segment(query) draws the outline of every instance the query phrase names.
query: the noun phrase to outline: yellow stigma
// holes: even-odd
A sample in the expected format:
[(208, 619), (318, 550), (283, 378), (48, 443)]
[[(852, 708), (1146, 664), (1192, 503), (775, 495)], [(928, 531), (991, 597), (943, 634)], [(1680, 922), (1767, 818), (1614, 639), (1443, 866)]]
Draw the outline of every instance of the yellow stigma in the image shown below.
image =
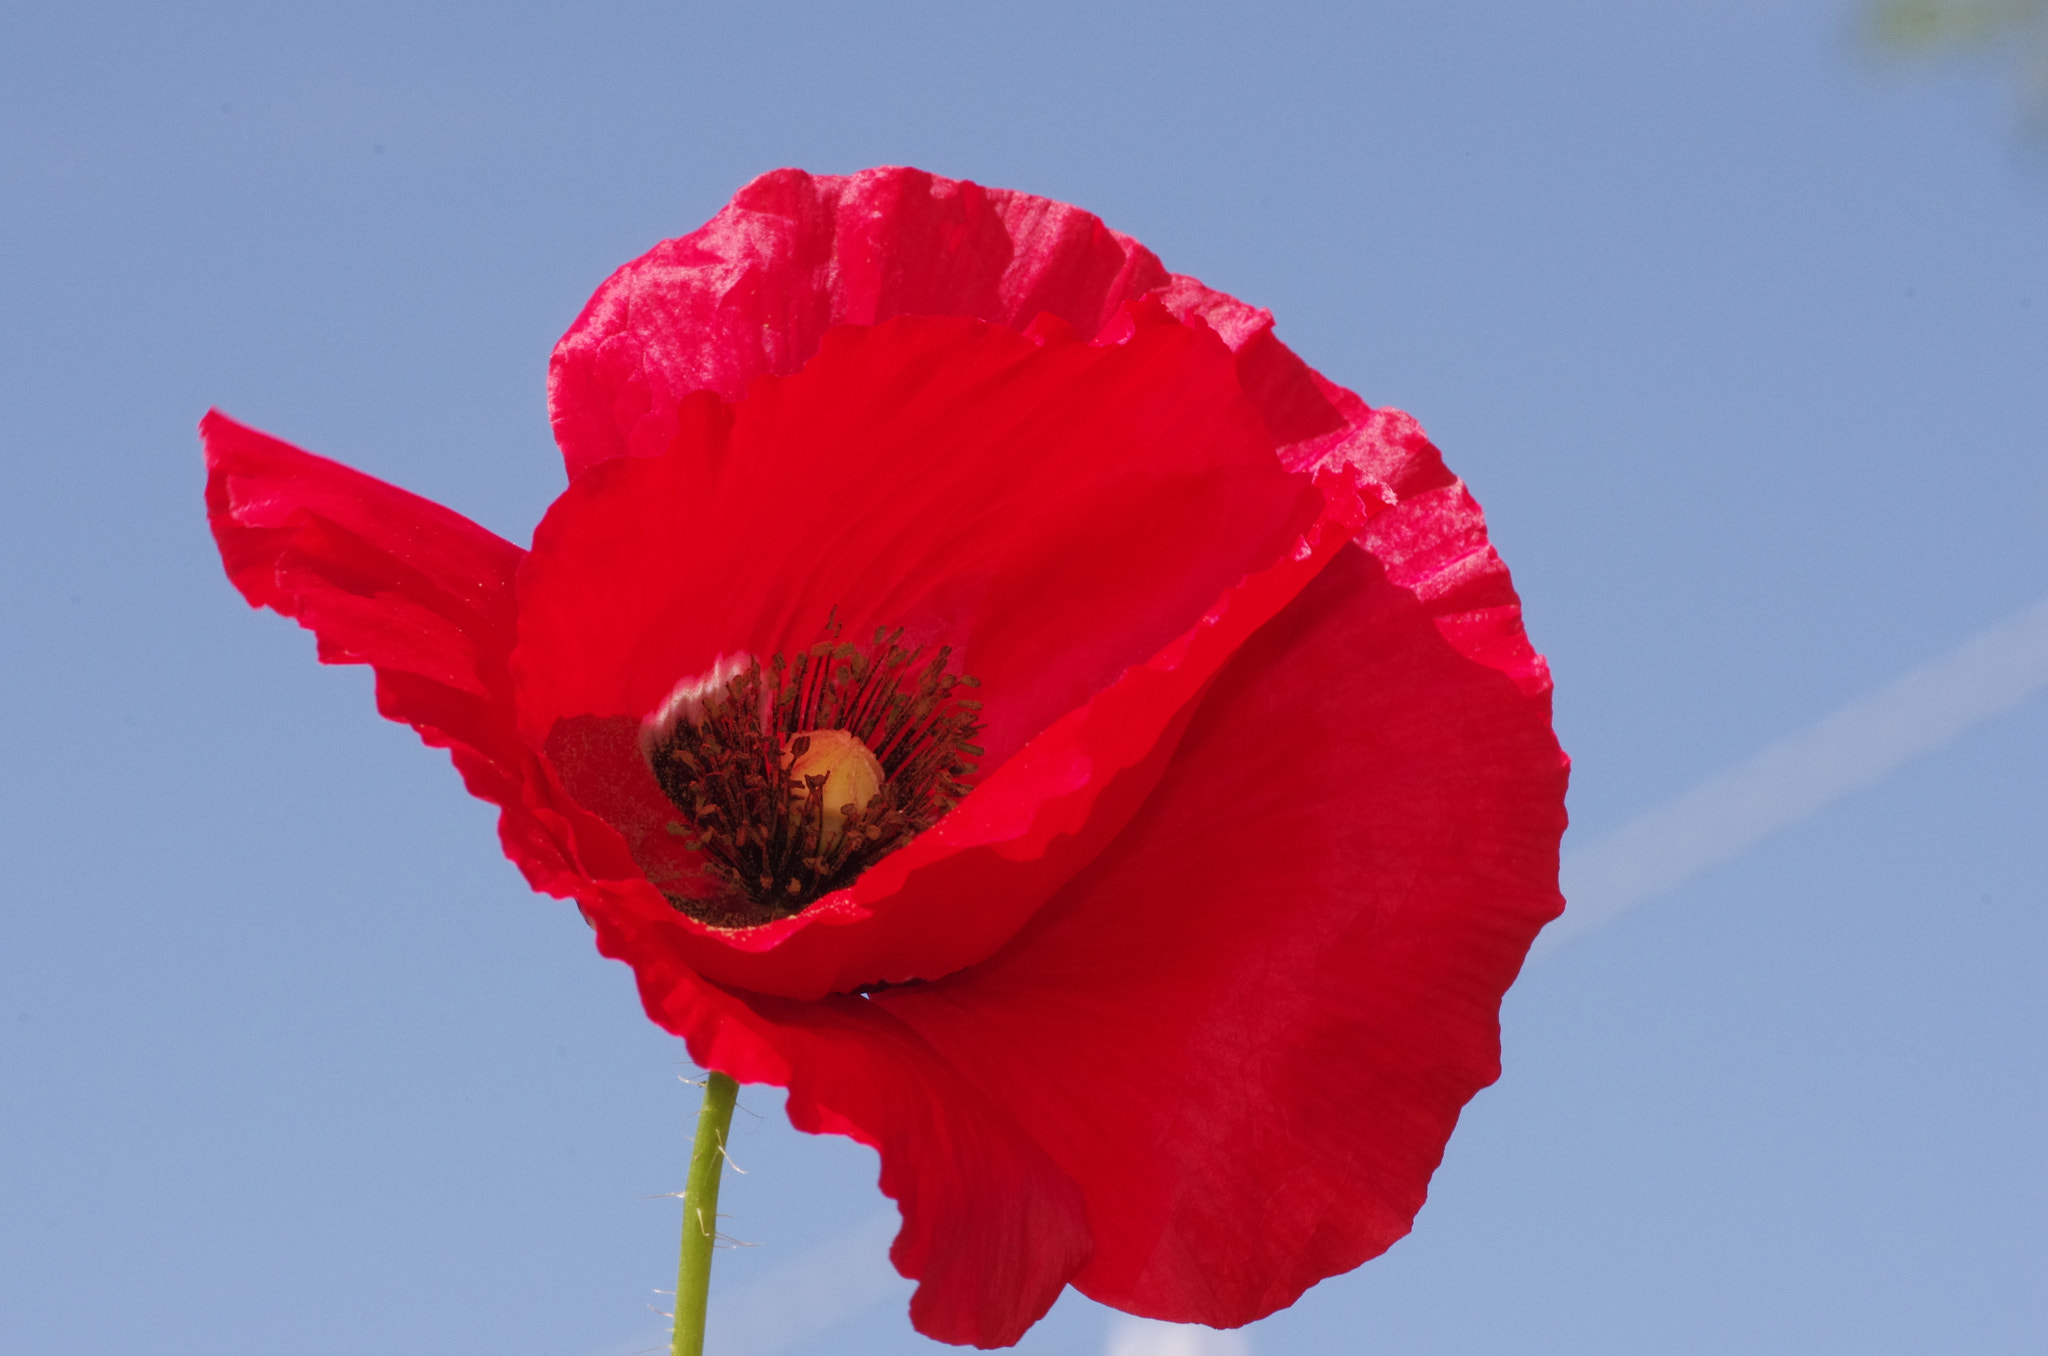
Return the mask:
[[(793, 809), (808, 803), (815, 793), (823, 813), (818, 851), (829, 851), (841, 841), (848, 812), (863, 810), (881, 789), (886, 778), (882, 765), (863, 741), (844, 729), (801, 731), (784, 741), (782, 762), (792, 781), (790, 795)], [(823, 784), (812, 785), (820, 777)]]

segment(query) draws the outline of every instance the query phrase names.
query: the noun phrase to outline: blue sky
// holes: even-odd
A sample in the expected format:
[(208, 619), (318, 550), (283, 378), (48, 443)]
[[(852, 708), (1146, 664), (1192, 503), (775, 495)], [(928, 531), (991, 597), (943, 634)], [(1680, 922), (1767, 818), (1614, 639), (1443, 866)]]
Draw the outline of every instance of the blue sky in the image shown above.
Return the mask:
[[(194, 422), (209, 405), (424, 493), (521, 540), (562, 483), (543, 414), (547, 349), (612, 267), (700, 221), (758, 171), (905, 163), (1079, 202), (1205, 281), (1275, 310), (1282, 337), (1333, 379), (1418, 416), (1484, 504), (1555, 674), (1580, 852), (2048, 598), (2048, 169), (1990, 65), (1904, 66), (1859, 43), (1853, 6), (1797, 0), (1422, 4), (717, 6), (620, 2), (577, 5), (14, 4), (0, 20), (0, 474), (14, 518), (0, 538), (0, 858), (9, 863), (0, 973), (0, 1348), (61, 1356), (249, 1352), (625, 1356), (658, 1335), (693, 1097), (681, 1048), (640, 1016), (626, 972), (596, 957), (572, 908), (528, 894), (442, 757), (372, 714), (367, 673), (315, 666), (309, 637), (233, 596), (204, 531)], [(2048, 700), (2035, 695), (1556, 950), (1508, 998), (1505, 1078), (1471, 1106), (1412, 1238), (1243, 1335), (1257, 1353), (2036, 1352), (2048, 1341), (2048, 1089)], [(808, 1255), (845, 1280), (844, 1323), (763, 1343), (794, 1356), (922, 1351), (878, 1258), (886, 1210), (867, 1150), (793, 1134), (763, 1091), (744, 1093), (726, 1205), (747, 1248), (719, 1259), (732, 1312), (792, 1285)], [(1070, 1299), (1021, 1348), (1086, 1356), (1146, 1340)]]

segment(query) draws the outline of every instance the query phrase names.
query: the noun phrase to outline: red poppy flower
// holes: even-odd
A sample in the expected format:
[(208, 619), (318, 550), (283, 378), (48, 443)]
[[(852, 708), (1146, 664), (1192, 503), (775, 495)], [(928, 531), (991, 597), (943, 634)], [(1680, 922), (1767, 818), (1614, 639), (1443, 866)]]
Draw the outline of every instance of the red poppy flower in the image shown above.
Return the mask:
[(936, 1339), (1010, 1344), (1071, 1284), (1104, 1303), (1154, 1318), (1238, 1326), (1377, 1254), (1407, 1231), (1463, 1103), (1498, 1075), (1498, 1004), (1537, 929), (1554, 915), (1566, 764), (1549, 729), (1549, 681), (1477, 507), (1412, 421), (1328, 383), (1273, 337), (1269, 315), (1165, 270), (1149, 251), (1073, 207), (895, 168), (838, 178), (767, 174), (697, 233), (660, 245), (607, 281), (554, 353), (550, 405), (571, 481), (524, 551), (447, 510), (212, 414), (205, 421), (210, 521), (236, 587), (316, 632), (323, 661), (373, 664), (380, 711), (450, 751), (471, 792), (500, 806), (502, 845), (536, 888), (578, 901), (604, 954), (632, 965), (647, 1012), (708, 1067), (786, 1088), (793, 1123), (874, 1145), (904, 1221), (891, 1257), (918, 1285), (911, 1316)]

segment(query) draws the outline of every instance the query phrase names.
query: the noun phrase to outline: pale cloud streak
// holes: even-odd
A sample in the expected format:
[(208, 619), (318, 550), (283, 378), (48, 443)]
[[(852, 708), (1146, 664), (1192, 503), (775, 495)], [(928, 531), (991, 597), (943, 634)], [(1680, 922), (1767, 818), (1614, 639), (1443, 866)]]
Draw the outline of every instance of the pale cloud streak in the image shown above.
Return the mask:
[(2048, 601), (2042, 602), (1958, 648), (1634, 821), (1606, 839), (1566, 857), (1562, 871), (1568, 911), (1542, 934), (1531, 954), (1533, 960), (1750, 849), (1771, 835), (1802, 821), (1852, 791), (1874, 784), (1911, 759), (1939, 748), (1982, 721), (2015, 708), (2048, 684)]
[(1181, 1325), (1120, 1315), (1110, 1325), (1103, 1356), (1250, 1356), (1251, 1346), (1245, 1335), (1237, 1331), (1222, 1331), (1194, 1325)]
[(705, 1348), (722, 1356), (774, 1356), (836, 1328), (888, 1299), (906, 1304), (914, 1284), (900, 1276), (888, 1259), (888, 1250), (900, 1223), (893, 1208), (792, 1258), (751, 1282), (713, 1295)]
[[(886, 1256), (900, 1220), (892, 1209), (804, 1251), (745, 1284), (717, 1289), (711, 1297), (705, 1349), (721, 1356), (778, 1356), (853, 1320), (887, 1299), (906, 1304), (914, 1284), (898, 1275)], [(595, 1353), (591, 1356), (665, 1356), (671, 1347), (666, 1323)]]

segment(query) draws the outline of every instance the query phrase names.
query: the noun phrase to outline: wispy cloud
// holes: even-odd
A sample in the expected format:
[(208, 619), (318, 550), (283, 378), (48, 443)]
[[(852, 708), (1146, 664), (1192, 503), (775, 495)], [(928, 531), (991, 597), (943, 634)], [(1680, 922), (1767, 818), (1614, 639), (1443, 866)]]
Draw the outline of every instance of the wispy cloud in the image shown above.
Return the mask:
[[(894, 1299), (906, 1303), (913, 1284), (897, 1274), (886, 1256), (900, 1219), (893, 1209), (830, 1238), (744, 1284), (715, 1290), (710, 1301), (705, 1348), (722, 1356), (777, 1356), (856, 1318), (883, 1301)], [(590, 1356), (667, 1356), (671, 1336), (666, 1323), (596, 1352)]]
[(1907, 761), (1942, 746), (1981, 721), (2015, 708), (2048, 683), (2048, 600), (1937, 659), (1630, 824), (1613, 835), (1566, 858), (1562, 872), (1568, 911), (1538, 939), (1532, 960), (1615, 919), (1629, 908), (1675, 889), (1698, 874), (1736, 857), (1766, 838), (1807, 818), (1848, 793), (1877, 782)]
[(897, 1213), (893, 1209), (795, 1256), (749, 1283), (713, 1294), (706, 1337), (707, 1349), (723, 1356), (775, 1356), (855, 1318), (888, 1299), (906, 1303), (913, 1284), (896, 1273), (886, 1254), (900, 1222)]
[(1173, 1324), (1120, 1315), (1112, 1322), (1103, 1351), (1105, 1356), (1250, 1356), (1251, 1346), (1244, 1334), (1234, 1331), (1221, 1331), (1198, 1326)]

